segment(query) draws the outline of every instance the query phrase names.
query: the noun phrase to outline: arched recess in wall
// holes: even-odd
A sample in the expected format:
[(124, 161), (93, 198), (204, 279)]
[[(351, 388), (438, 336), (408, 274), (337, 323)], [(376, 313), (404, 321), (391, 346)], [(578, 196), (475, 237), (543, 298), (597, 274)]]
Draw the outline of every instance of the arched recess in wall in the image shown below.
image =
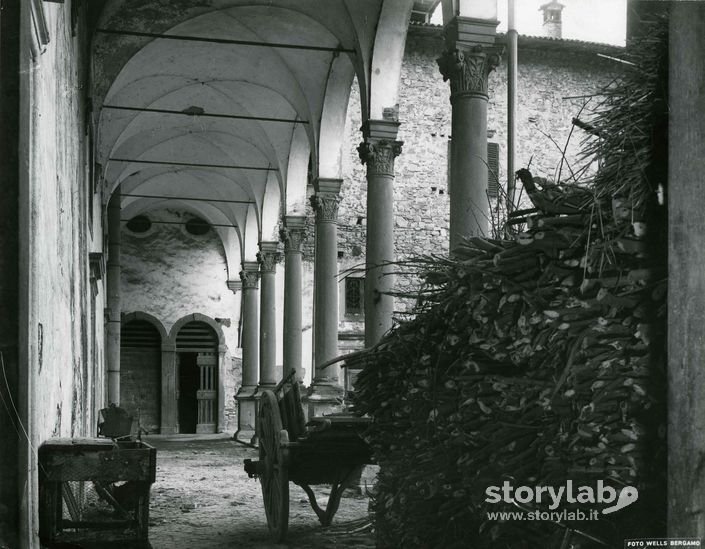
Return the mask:
[(225, 368), (224, 363), (227, 347), (224, 342), (224, 335), (219, 324), (209, 317), (199, 313), (194, 313), (178, 320), (171, 329), (169, 335), (169, 345), (173, 350), (175, 393), (174, 411), (178, 433), (209, 433), (222, 432), (224, 428), (224, 406), (225, 402), (224, 385)]
[(162, 421), (162, 374), (163, 370), (162, 359), (162, 345), (168, 336), (164, 327), (158, 319), (146, 313), (134, 312), (123, 316), (122, 321), (120, 347), (120, 404), (134, 418), (133, 432), (140, 428), (150, 433), (160, 432)]

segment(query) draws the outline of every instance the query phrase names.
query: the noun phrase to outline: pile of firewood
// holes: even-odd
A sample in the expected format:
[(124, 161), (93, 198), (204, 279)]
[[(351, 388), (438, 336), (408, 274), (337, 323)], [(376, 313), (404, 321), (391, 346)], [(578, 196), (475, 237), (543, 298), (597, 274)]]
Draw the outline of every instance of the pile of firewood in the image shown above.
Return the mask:
[[(663, 246), (664, 225), (652, 175), (659, 171), (644, 160), (627, 188), (616, 173), (601, 174), (592, 185), (548, 185), (524, 170), (519, 174), (536, 208), (512, 213), (509, 225), (523, 228), (508, 239), (470, 238), (454, 251), (452, 258), (420, 258), (415, 262), (427, 281), (416, 318), (398, 325), (376, 347), (347, 360), (347, 367), (363, 368), (356, 381), (355, 409), (374, 418), (366, 437), (381, 465), (376, 498), (376, 524), (381, 547), (548, 547), (572, 528), (574, 547), (612, 546), (625, 538), (662, 534), (665, 455), (664, 333), (666, 291)], [(500, 507), (486, 501), (486, 489), (509, 479), (514, 486), (564, 486), (569, 478), (575, 486), (595, 486), (598, 479), (613, 487), (636, 486), (640, 501), (616, 513), (589, 522), (492, 520), (486, 513), (501, 510), (546, 510), (542, 505)], [(591, 123), (603, 134), (621, 132), (613, 126), (618, 105)], [(635, 74), (623, 84), (624, 103), (635, 101), (628, 88), (644, 81)], [(659, 70), (653, 58), (634, 65), (642, 70)], [(609, 150), (600, 150), (608, 170), (618, 170), (617, 163), (609, 161)], [(654, 158), (653, 149), (665, 145), (653, 141), (639, 144)], [(642, 57), (662, 51), (655, 46), (638, 50)], [(654, 125), (655, 116), (640, 116), (635, 121)], [(611, 103), (619, 95), (611, 89)], [(656, 108), (650, 100), (642, 108)]]

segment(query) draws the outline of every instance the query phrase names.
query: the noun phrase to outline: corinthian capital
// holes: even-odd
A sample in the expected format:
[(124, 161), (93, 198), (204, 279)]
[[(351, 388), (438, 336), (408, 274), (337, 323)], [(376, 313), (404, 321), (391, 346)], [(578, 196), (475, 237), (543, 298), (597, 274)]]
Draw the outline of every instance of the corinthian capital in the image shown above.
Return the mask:
[(394, 175), (394, 159), (401, 153), (403, 142), (401, 141), (381, 139), (370, 139), (361, 142), (357, 149), (362, 163), (367, 165), (369, 174), (374, 175)]
[(451, 96), (464, 93), (481, 95), (487, 98), (488, 92), (488, 77), (492, 70), (499, 64), (503, 48), (492, 46), (486, 47), (478, 46), (446, 51), (437, 61), (439, 68), (444, 80), (450, 80)]
[(274, 272), (277, 264), (280, 258), (280, 254), (277, 252), (268, 252), (262, 251), (257, 254), (257, 259), (260, 265), (260, 269), (262, 273), (270, 272)]
[(284, 219), (284, 226), (279, 232), (280, 239), (284, 244), (285, 253), (301, 253), (302, 249), (302, 244), (306, 236), (306, 216), (288, 215)]
[(284, 243), (285, 249), (285, 253), (294, 252), (301, 252), (302, 248), (302, 243), (304, 239), (304, 229), (298, 228), (291, 228), (287, 227), (280, 230), (280, 240)]
[(243, 290), (256, 290), (258, 287), (259, 273), (256, 271), (247, 269), (239, 272), (242, 283)]
[(311, 196), (311, 203), (316, 213), (316, 222), (324, 222), (333, 223), (337, 222), (338, 213), (338, 209), (340, 198), (338, 195), (318, 194)]
[(260, 251), (257, 255), (257, 259), (262, 273), (270, 273), (275, 271), (276, 265), (282, 257), (278, 250), (278, 243), (273, 241), (264, 241), (259, 243)]

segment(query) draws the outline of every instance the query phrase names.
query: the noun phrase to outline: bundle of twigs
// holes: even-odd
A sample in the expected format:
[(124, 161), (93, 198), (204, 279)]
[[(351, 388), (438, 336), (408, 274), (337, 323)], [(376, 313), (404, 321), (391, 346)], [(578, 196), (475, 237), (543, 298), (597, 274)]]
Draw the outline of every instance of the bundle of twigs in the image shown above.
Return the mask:
[[(663, 259), (658, 250), (664, 227), (658, 212), (654, 180), (663, 141), (625, 138), (587, 145), (602, 156), (603, 170), (589, 188), (593, 197), (585, 201), (585, 187), (570, 214), (537, 200), (534, 210), (513, 213), (528, 229), (511, 240), (471, 238), (454, 251), (453, 259), (433, 257), (416, 260), (427, 284), (417, 317), (398, 326), (374, 348), (347, 361), (347, 367), (363, 368), (356, 381), (355, 409), (375, 419), (367, 437), (381, 466), (376, 502), (377, 529), (382, 547), (550, 547), (553, 539), (563, 539), (563, 528), (581, 529), (573, 541), (576, 547), (619, 543), (626, 537), (659, 533), (665, 515), (661, 512), (665, 425), (662, 372), (665, 295)], [(629, 484), (639, 488), (639, 502), (619, 512), (585, 524), (491, 520), (486, 512), (502, 510), (485, 499), (487, 486), (499, 486), (508, 478), (514, 486), (561, 486), (569, 479), (577, 486), (604, 481), (618, 489)], [(622, 83), (609, 89), (609, 109), (590, 123), (603, 135), (637, 134), (658, 136), (665, 111), (661, 100), (659, 48), (635, 48), (634, 64)], [(636, 85), (649, 86), (643, 101), (633, 99)], [(623, 172), (630, 153), (642, 159)], [(625, 129), (616, 110), (633, 122)], [(557, 185), (563, 196), (578, 191)]]

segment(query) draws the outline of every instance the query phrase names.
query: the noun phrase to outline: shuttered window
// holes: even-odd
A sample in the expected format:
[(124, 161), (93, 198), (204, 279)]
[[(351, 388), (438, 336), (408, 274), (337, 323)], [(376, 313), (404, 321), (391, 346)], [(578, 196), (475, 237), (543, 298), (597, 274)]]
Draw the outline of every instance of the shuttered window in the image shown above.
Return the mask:
[(364, 313), (364, 278), (360, 277), (347, 277), (345, 280), (345, 315), (358, 315)]
[[(499, 194), (499, 143), (489, 142), (487, 145), (488, 182), (488, 193), (490, 197), (496, 198)], [(452, 140), (449, 140), (447, 151), (447, 185), (450, 195), (452, 195), (451, 180), (452, 182), (451, 168), (452, 146)]]
[(122, 325), (121, 329), (120, 340), (121, 347), (140, 348), (159, 348), (161, 345), (161, 339), (158, 330), (149, 322), (145, 320), (134, 320)]
[(499, 144), (491, 142), (487, 144), (488, 179), (488, 196), (495, 198), (499, 195)]
[(176, 345), (177, 351), (189, 351), (194, 352), (211, 351), (218, 346), (218, 338), (216, 334), (210, 326), (203, 322), (194, 321), (188, 323), (179, 330), (176, 340)]

